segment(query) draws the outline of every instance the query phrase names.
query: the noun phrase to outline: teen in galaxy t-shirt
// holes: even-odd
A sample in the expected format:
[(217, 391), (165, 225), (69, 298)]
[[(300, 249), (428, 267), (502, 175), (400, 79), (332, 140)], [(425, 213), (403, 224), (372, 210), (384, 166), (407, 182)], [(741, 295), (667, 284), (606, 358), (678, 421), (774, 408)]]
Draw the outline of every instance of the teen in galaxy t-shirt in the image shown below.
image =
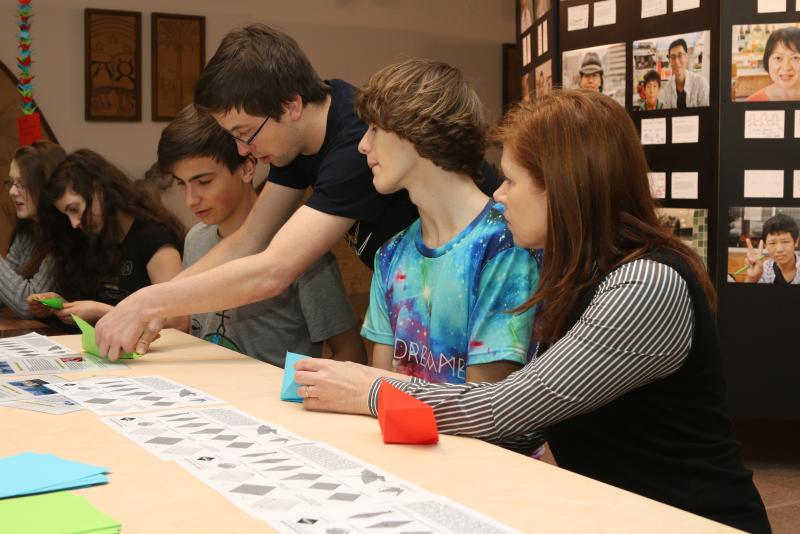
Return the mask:
[(417, 221), (381, 247), (376, 257), (368, 310), (361, 335), (376, 343), (394, 345), (393, 367), (396, 371), (432, 382), (462, 383), (466, 381), (466, 368), (471, 365), (507, 360), (525, 365), (531, 341), (533, 309), (521, 314), (508, 313), (530, 297), (538, 281), (538, 271), (530, 251), (515, 246), (499, 205), (489, 202), (477, 218), (454, 239), (435, 249), (426, 248), (422, 240), (421, 221)]

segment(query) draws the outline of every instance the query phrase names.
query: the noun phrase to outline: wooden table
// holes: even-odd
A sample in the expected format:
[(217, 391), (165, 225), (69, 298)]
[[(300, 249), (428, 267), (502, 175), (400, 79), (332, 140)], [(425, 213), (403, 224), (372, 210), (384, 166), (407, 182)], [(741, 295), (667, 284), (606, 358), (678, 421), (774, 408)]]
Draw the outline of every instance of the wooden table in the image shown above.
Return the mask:
[(0, 337), (11, 337), (26, 334), (32, 332), (37, 332), (46, 335), (63, 334), (53, 327), (34, 319), (20, 319), (10, 308), (0, 308)]
[[(437, 446), (384, 445), (376, 419), (363, 416), (307, 412), (298, 404), (279, 401), (279, 389), (283, 370), (205, 342), (175, 330), (167, 330), (145, 358), (131, 362), (128, 371), (115, 371), (119, 376), (160, 375), (197, 388), (225, 400), (232, 405), (259, 418), (280, 424), (306, 438), (325, 442), (428, 490), (446, 496), (524, 532), (671, 532), (734, 532), (725, 526), (477, 440), (444, 435)], [(0, 457), (27, 451), (54, 453), (68, 459), (111, 467), (110, 484), (78, 490), (100, 509), (121, 522), (125, 533), (185, 532), (190, 533), (232, 533), (271, 532), (269, 525), (251, 518), (174, 463), (163, 461), (101, 423), (96, 415), (86, 410), (58, 416), (0, 407)], [(54, 338), (69, 347), (80, 347), (78, 335)], [(88, 373), (68, 375), (77, 378)]]

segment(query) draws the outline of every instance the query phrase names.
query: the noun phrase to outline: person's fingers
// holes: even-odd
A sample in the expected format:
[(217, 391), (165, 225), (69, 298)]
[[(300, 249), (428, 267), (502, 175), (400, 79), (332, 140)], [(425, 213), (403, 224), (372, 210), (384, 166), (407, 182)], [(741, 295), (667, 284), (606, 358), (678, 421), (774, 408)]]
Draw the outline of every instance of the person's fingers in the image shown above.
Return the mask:
[(320, 358), (303, 358), (299, 360), (294, 364), (295, 370), (312, 371), (317, 371), (325, 366), (328, 361), (324, 359)]
[(760, 240), (759, 245), (759, 255), (764, 255), (765, 249), (765, 245), (763, 240)]
[[(108, 349), (107, 356), (107, 358), (111, 361), (116, 361), (119, 359), (120, 351), (119, 347), (115, 345)], [(102, 351), (101, 354), (102, 356)]]
[(753, 246), (751, 241), (749, 237), (747, 238), (746, 239), (746, 243), (747, 247), (749, 250), (753, 250)]
[(299, 384), (310, 385), (314, 385), (318, 383), (320, 378), (317, 372), (309, 371), (295, 371), (295, 381)]
[(135, 350), (137, 354), (145, 354), (149, 349), (151, 343), (160, 336), (158, 326), (148, 323), (144, 331), (136, 343)]

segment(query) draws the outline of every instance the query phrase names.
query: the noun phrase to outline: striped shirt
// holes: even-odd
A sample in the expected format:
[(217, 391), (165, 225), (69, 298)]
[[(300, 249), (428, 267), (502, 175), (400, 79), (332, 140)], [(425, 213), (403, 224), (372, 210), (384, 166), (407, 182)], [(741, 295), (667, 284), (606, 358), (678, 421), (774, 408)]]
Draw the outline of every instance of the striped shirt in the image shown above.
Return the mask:
[(528, 452), (542, 440), (542, 431), (554, 423), (597, 409), (629, 391), (670, 375), (682, 365), (690, 352), (694, 326), (694, 313), (687, 284), (677, 271), (666, 265), (647, 259), (640, 259), (617, 268), (604, 277), (586, 310), (571, 329), (548, 349), (520, 370), (497, 383), (435, 384), (412, 378), (410, 382), (385, 378), (374, 381), (369, 393), (369, 408), (373, 415), (377, 414), (377, 394), (382, 380), (425, 402), (433, 408), (439, 429), (443, 433), (474, 437), (522, 452)]

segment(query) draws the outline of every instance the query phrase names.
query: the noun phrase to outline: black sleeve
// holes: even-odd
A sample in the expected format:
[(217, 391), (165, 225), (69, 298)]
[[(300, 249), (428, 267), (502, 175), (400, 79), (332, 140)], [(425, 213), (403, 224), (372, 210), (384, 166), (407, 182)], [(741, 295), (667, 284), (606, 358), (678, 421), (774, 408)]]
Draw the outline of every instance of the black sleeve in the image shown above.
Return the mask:
[(179, 241), (167, 227), (160, 223), (148, 220), (143, 220), (137, 232), (135, 246), (144, 265), (146, 265), (157, 251), (162, 247), (166, 245), (173, 245), (180, 253), (182, 250), (182, 245)]

